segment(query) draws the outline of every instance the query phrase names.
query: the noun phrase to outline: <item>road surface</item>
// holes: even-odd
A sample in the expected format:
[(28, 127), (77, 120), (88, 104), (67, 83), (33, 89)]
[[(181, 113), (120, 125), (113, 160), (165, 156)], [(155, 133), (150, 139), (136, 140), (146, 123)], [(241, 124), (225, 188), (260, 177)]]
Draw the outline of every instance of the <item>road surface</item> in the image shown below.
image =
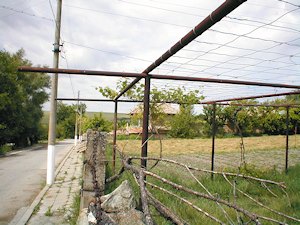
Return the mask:
[[(0, 158), (0, 225), (8, 224), (13, 218), (19, 209), (29, 206), (44, 186), (46, 182), (47, 148), (46, 146), (42, 147), (29, 148), (17, 151), (5, 157)], [(73, 140), (66, 140), (58, 143), (56, 146), (56, 152), (55, 163), (57, 168), (58, 165), (66, 155), (69, 149), (69, 145), (73, 144)]]

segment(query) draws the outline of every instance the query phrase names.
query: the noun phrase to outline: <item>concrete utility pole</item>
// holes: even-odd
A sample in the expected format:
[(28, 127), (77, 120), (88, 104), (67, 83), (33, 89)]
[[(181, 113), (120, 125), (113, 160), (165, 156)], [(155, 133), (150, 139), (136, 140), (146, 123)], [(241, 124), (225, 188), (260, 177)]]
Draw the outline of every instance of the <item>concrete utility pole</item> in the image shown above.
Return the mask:
[[(56, 118), (57, 104), (56, 100), (57, 96), (57, 91), (58, 75), (56, 72), (51, 78), (51, 88), (50, 111), (49, 126), (48, 139), (48, 143), (47, 166), (47, 183), (48, 185), (52, 185), (54, 181), (55, 159), (55, 153), (56, 131)], [(55, 37), (54, 48), (53, 67), (58, 69), (59, 61), (60, 36), (61, 16), (62, 4), (62, 0), (57, 0), (57, 12), (55, 24)]]
[(78, 119), (79, 103), (80, 91), (78, 91), (77, 106), (76, 110), (75, 125), (74, 140), (74, 144), (76, 147), (77, 143), (77, 139), (78, 123)]

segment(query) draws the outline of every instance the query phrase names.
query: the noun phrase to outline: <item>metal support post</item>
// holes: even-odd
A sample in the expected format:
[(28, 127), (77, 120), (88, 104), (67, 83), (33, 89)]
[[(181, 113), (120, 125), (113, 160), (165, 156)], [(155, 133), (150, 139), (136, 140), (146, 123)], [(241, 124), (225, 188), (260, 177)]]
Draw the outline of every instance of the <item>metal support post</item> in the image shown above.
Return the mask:
[(289, 107), (286, 107), (286, 145), (285, 160), (285, 171), (287, 174), (288, 170), (288, 162), (289, 146)]
[(80, 91), (78, 91), (77, 105), (75, 115), (75, 125), (74, 140), (74, 144), (76, 147), (77, 143), (77, 139), (78, 123), (78, 115), (79, 105)]
[[(143, 106), (144, 104), (143, 113), (143, 123), (142, 138), (142, 142), (141, 157), (147, 157), (148, 143), (148, 134), (149, 120), (150, 106), (149, 108), (150, 98), (150, 76), (147, 76), (145, 79), (144, 99)], [(146, 168), (147, 166), (147, 160), (145, 159), (141, 159), (141, 166), (142, 168)]]
[(80, 110), (79, 125), (79, 142), (82, 142), (82, 120), (83, 108), (81, 104)]
[(118, 106), (118, 102), (116, 99), (115, 103), (114, 116), (114, 126), (113, 141), (113, 162), (112, 164), (113, 172), (115, 175), (115, 168), (116, 152), (116, 147), (117, 131), (117, 118)]
[[(216, 127), (216, 105), (214, 102), (213, 106), (212, 123), (212, 148), (211, 165), (211, 171), (214, 171), (214, 163), (215, 147), (215, 143)], [(211, 175), (212, 179), (213, 177), (213, 172)]]
[[(51, 87), (50, 110), (49, 125), (48, 140), (47, 163), (47, 183), (48, 185), (52, 185), (54, 181), (55, 161), (55, 153), (56, 131), (56, 118), (57, 104), (56, 100), (57, 96), (57, 91), (58, 75), (56, 72), (51, 78), (51, 82), (52, 86)], [(57, 14), (55, 23), (56, 25), (55, 33), (54, 52), (53, 63), (53, 67), (57, 69), (59, 64), (59, 55), (60, 49), (59, 51), (60, 43), (60, 36), (61, 16), (62, 4), (62, 0), (57, 0)]]

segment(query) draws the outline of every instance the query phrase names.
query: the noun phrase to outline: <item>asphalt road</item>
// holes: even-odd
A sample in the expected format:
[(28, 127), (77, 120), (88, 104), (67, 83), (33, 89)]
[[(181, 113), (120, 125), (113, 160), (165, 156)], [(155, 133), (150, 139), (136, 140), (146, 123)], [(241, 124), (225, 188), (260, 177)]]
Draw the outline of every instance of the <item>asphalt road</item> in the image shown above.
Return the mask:
[[(8, 224), (11, 221), (18, 211), (24, 207), (28, 207), (39, 193), (44, 186), (46, 182), (47, 149), (47, 147), (39, 146), (41, 147), (28, 148), (14, 152), (7, 156), (0, 158), (0, 225)], [(69, 149), (68, 146), (73, 144), (73, 140), (66, 140), (58, 143), (56, 146), (56, 152), (55, 163), (57, 168), (58, 165), (66, 155)]]

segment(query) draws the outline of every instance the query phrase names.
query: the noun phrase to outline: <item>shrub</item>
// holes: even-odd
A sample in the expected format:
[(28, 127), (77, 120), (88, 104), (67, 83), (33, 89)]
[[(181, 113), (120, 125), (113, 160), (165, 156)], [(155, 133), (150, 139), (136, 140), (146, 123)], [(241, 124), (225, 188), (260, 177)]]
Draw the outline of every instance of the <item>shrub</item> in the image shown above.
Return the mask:
[(0, 146), (0, 155), (4, 155), (8, 152), (12, 150), (12, 146), (10, 145), (6, 145), (8, 144)]

